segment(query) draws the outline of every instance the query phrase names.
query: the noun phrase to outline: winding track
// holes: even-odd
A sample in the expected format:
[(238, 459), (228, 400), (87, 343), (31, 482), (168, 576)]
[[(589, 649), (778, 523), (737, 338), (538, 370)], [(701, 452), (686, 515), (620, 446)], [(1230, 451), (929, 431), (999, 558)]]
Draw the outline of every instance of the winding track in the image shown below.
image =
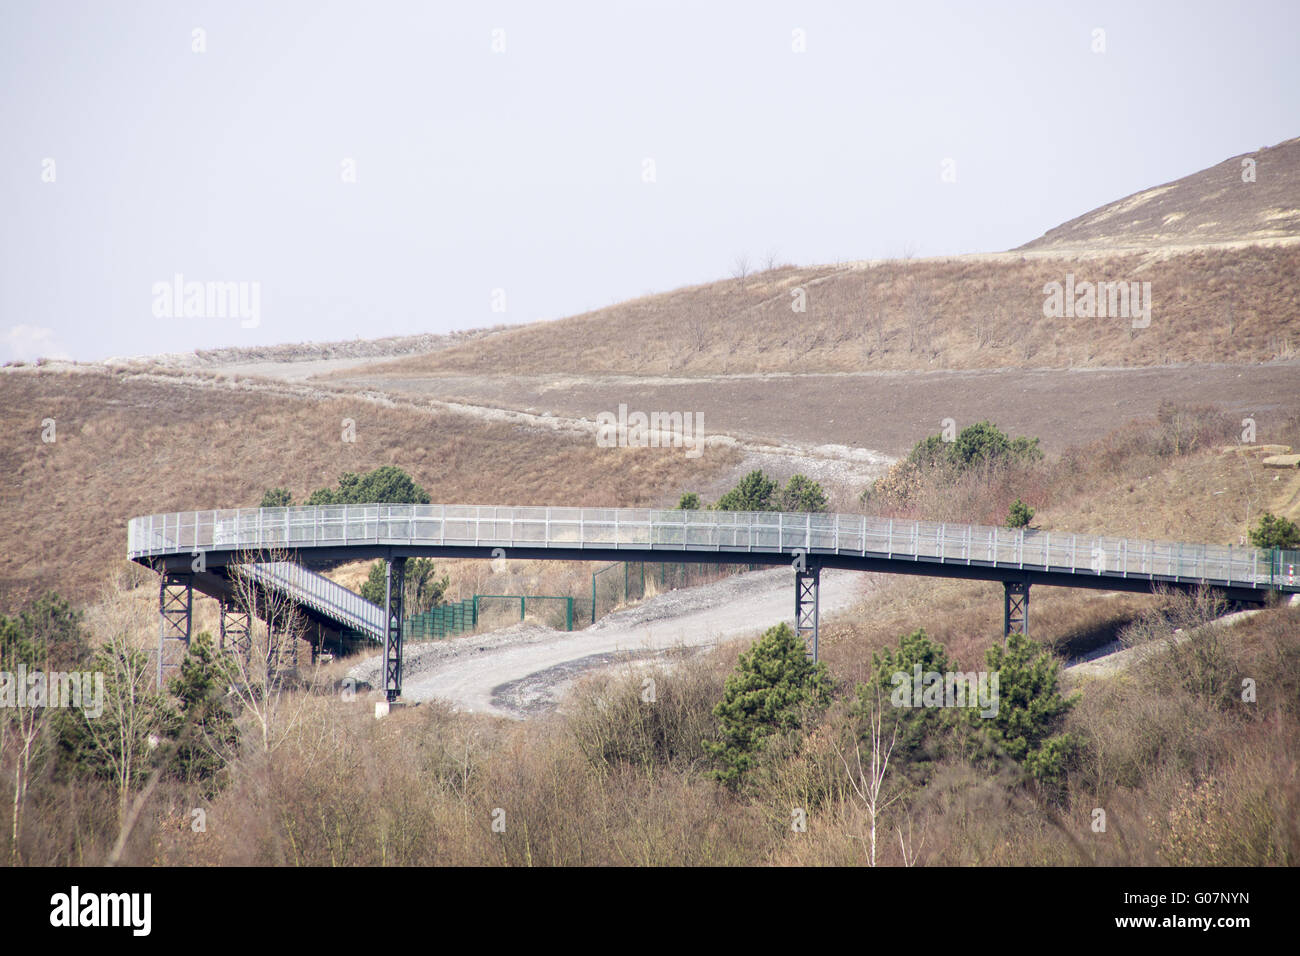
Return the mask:
[[(710, 603), (675, 616), (640, 622), (636, 614), (612, 615), (599, 626), (534, 643), (488, 647), (481, 653), (459, 655), (405, 680), (402, 697), (413, 702), (441, 698), (459, 709), (511, 717), (524, 716), (520, 708), (504, 706), (499, 691), (506, 685), (537, 677), (543, 693), (553, 696), (562, 684), (591, 666), (610, 663), (604, 656), (638, 656), (677, 647), (699, 647), (755, 633), (791, 617), (790, 570), (777, 569), (744, 575), (693, 590)], [(832, 571), (822, 577), (820, 602), (823, 613), (835, 613), (852, 607), (864, 588), (863, 576), (844, 571)], [(473, 646), (475, 637), (457, 639)], [(646, 606), (677, 594), (652, 599)]]

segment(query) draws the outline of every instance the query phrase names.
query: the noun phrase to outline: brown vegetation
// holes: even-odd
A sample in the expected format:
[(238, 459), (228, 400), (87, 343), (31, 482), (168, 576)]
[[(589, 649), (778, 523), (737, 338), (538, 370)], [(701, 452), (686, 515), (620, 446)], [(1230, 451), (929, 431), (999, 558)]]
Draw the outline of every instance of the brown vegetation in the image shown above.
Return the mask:
[[(0, 470), (6, 475), (0, 498), (6, 518), (5, 547), (0, 550), (0, 592), (10, 608), (49, 586), (70, 594), (100, 581), (98, 570), (125, 554), (127, 520), (137, 515), (190, 509), (256, 507), (265, 489), (284, 485), (301, 501), (316, 488), (333, 485), (342, 471), (365, 471), (384, 464), (400, 465), (440, 503), (606, 506), (672, 505), (686, 488), (699, 486), (734, 463), (735, 453), (721, 448), (694, 460), (670, 449), (606, 449), (578, 438), (477, 421), (468, 417), (350, 399), (315, 401), (229, 387), (158, 383), (101, 371), (65, 372), (23, 369), (0, 377), (0, 414), (9, 425), (0, 439)], [(55, 443), (41, 442), (42, 421), (56, 420)], [(344, 418), (355, 420), (355, 443), (340, 441)]]
[[(1296, 331), (1300, 298), (1300, 245), (1195, 250), (1182, 253), (1118, 252), (1079, 258), (1013, 254), (858, 264), (842, 267), (785, 267), (749, 277), (745, 283), (728, 280), (640, 298), (581, 315), (509, 329), (434, 353), (338, 372), (340, 377), (547, 373), (676, 375), (991, 368), (1010, 366), (1150, 366), (1181, 362), (1258, 362), (1293, 357), (1300, 346)], [(1045, 318), (1045, 282), (1064, 282), (1068, 272), (1079, 281), (1150, 281), (1152, 306), (1150, 328), (1138, 329), (1122, 318)], [(792, 314), (792, 290), (806, 292), (807, 312)]]
[[(572, 700), (569, 713), (526, 724), (488, 721), (430, 704), (375, 721), (365, 700), (344, 702), (321, 680), (307, 696), (273, 757), (252, 746), (234, 762), (228, 787), (210, 801), (176, 783), (160, 787), (125, 847), (123, 862), (182, 864), (408, 865), (413, 864), (526, 865), (861, 864), (867, 862), (871, 815), (851, 786), (841, 758), (857, 726), (837, 704), (797, 747), (772, 747), (752, 785), (735, 793), (707, 778), (699, 740), (713, 729), (711, 714), (732, 656), (725, 653), (589, 681)], [(1066, 727), (1085, 743), (1062, 804), (1046, 799), (1008, 773), (988, 774), (951, 757), (939, 765), (927, 786), (898, 789), (897, 778), (884, 777), (892, 802), (878, 806), (879, 864), (1295, 864), (1300, 857), (1300, 790), (1292, 744), (1300, 727), (1300, 609), (1274, 608), (1233, 629), (1217, 629), (1145, 662), (1123, 678), (1089, 682)], [(112, 787), (80, 784), (76, 790), (43, 777), (35, 786), (20, 859), (55, 864), (100, 862), (117, 835)], [(1249, 675), (1260, 689), (1256, 703), (1240, 700), (1241, 679)], [(653, 703), (643, 698), (647, 672), (657, 684)], [(791, 826), (793, 810), (805, 810), (806, 832)], [(196, 807), (205, 811), (205, 830), (191, 827)], [(1106, 812), (1106, 830), (1093, 829), (1098, 808)]]

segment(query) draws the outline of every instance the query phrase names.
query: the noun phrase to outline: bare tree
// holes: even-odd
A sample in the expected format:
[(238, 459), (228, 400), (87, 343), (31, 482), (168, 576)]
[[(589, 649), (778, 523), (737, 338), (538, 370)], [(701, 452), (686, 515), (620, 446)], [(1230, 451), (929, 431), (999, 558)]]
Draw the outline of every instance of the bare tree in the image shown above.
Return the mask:
[(898, 838), (902, 860), (905, 867), (914, 867), (925, 844), (925, 839), (923, 835), (918, 843), (915, 839), (911, 818), (908, 814), (907, 821), (907, 832), (905, 837), (902, 826), (895, 827), (895, 832)]
[(934, 301), (932, 293), (927, 289), (922, 288), (919, 283), (914, 282), (908, 295), (905, 306), (905, 315), (908, 323), (909, 339), (909, 351), (916, 351), (928, 346), (934, 321)]
[(883, 305), (877, 305), (872, 312), (872, 324), (876, 334), (877, 347), (881, 352), (885, 352), (885, 327), (888, 317), (886, 309)]
[(836, 749), (854, 791), (866, 807), (869, 823), (869, 841), (868, 864), (874, 867), (877, 862), (877, 836), (879, 819), (882, 813), (901, 796), (901, 790), (888, 797), (883, 796), (883, 788), (888, 769), (889, 761), (896, 742), (897, 724), (887, 745), (883, 744), (883, 710), (877, 688), (877, 699), (869, 714), (870, 749), (870, 770), (863, 768), (860, 744), (854, 747), (856, 770), (851, 768), (843, 754)]
[(154, 686), (155, 678), (148, 651), (150, 637), (156, 633), (156, 605), (151, 601), (144, 601), (120, 580), (108, 585), (101, 601), (88, 618), (89, 627), (102, 641), (93, 664), (104, 676), (103, 711), (96, 717), (86, 713), (85, 728), (92, 752), (110, 769), (118, 797), (120, 825), (127, 819), (133, 791), (154, 758), (152, 753), (159, 744), (166, 717), (165, 696)]
[(289, 693), (296, 680), (301, 646), (307, 639), (308, 623), (297, 603), (284, 589), (269, 586), (252, 569), (257, 563), (285, 566), (291, 563), (288, 552), (276, 551), (269, 554), (240, 553), (231, 567), (232, 603), (239, 611), (248, 613), (249, 632), (241, 647), (231, 648), (225, 660), (230, 685), (229, 692), (256, 726), (263, 751), (269, 753), (283, 743), (296, 723), (305, 703), (306, 695)]
[(751, 270), (750, 260), (747, 254), (741, 253), (735, 259), (733, 263), (732, 272), (733, 277), (743, 282), (749, 274)]
[(764, 257), (764, 263), (765, 271), (772, 271), (776, 268), (778, 259), (778, 252), (773, 248), (769, 248)]
[[(28, 701), (25, 688), (16, 688), (14, 706), (0, 707), (0, 756), (9, 766), (9, 773), (13, 781), (13, 794), (11, 810), (11, 863), (19, 863), (19, 839), (32, 765), (41, 748), (45, 709), (34, 706)], [(14, 674), (18, 672), (16, 663), (25, 663), (14, 650), (6, 655), (4, 646), (0, 644), (0, 669)]]
[(977, 314), (974, 320), (974, 331), (977, 348), (981, 349), (993, 342), (995, 331), (1000, 325), (1004, 310), (1001, 298), (991, 289), (986, 289), (984, 293), (980, 298), (977, 307)]
[(692, 354), (702, 353), (710, 342), (710, 323), (703, 309), (695, 309), (689, 313), (686, 319), (685, 327), (688, 346)]

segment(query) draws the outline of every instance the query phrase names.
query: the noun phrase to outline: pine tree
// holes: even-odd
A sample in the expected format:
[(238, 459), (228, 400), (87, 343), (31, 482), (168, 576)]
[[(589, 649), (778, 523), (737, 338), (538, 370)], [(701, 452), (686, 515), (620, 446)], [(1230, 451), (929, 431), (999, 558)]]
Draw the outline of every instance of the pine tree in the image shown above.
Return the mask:
[[(425, 558), (412, 558), (407, 560), (404, 575), (404, 614), (409, 616), (427, 611), (442, 604), (450, 582), (448, 576), (436, 577), (434, 560)], [(386, 594), (386, 567), (384, 561), (378, 560), (371, 565), (367, 580), (363, 583), (359, 593), (366, 600), (380, 607), (384, 607)]]
[(206, 782), (210, 792), (215, 792), (221, 772), (237, 747), (239, 736), (234, 716), (226, 704), (223, 694), (227, 684), (225, 670), (216, 656), (211, 633), (201, 632), (193, 641), (181, 665), (179, 675), (171, 681), (169, 689), (179, 702), (171, 730), (176, 741), (171, 770), (185, 782)]
[(259, 505), (260, 508), (264, 508), (287, 507), (292, 505), (292, 494), (285, 488), (279, 487), (266, 490)]
[(1295, 523), (1266, 511), (1261, 514), (1256, 528), (1251, 530), (1249, 534), (1251, 543), (1257, 548), (1266, 549), (1294, 549), (1300, 546), (1300, 530)]
[(778, 485), (776, 481), (767, 477), (761, 469), (756, 469), (745, 476), (737, 485), (722, 496), (715, 506), (717, 510), (728, 511), (769, 511), (776, 510), (775, 497), (778, 491)]
[(1019, 496), (1010, 507), (1006, 526), (1011, 529), (1027, 528), (1034, 517), (1034, 510), (1022, 502)]
[(1030, 777), (1048, 786), (1061, 784), (1070, 759), (1078, 748), (1075, 739), (1061, 730), (1066, 715), (1081, 696), (1063, 697), (1058, 688), (1059, 664), (1045, 648), (1019, 632), (1008, 635), (1006, 649), (996, 644), (986, 652), (988, 672), (998, 674), (998, 704), (995, 716), (984, 717), (975, 709), (967, 711), (968, 718), (992, 748), (1021, 764)]
[(890, 706), (902, 681), (909, 687), (909, 702), (915, 667), (919, 665), (923, 675), (931, 673), (945, 674), (951, 669), (945, 646), (928, 638), (923, 628), (901, 636), (897, 650), (887, 648), (873, 654), (873, 676), (870, 683), (859, 685), (856, 690), (857, 699), (850, 713), (859, 720), (859, 737), (865, 737), (869, 730), (869, 719), (874, 707), (880, 706), (884, 715), (885, 736), (896, 735), (892, 758), (907, 776), (919, 783), (928, 773), (931, 763), (941, 755), (942, 737), (953, 725), (955, 715), (947, 709), (915, 706)]
[(780, 509), (789, 512), (801, 512), (824, 513), (828, 506), (828, 499), (820, 484), (802, 474), (795, 474), (790, 479), (780, 495)]
[(813, 714), (830, 704), (831, 683), (823, 662), (815, 664), (808, 658), (805, 646), (788, 624), (782, 623), (769, 629), (749, 651), (740, 655), (737, 668), (726, 680), (723, 699), (713, 710), (720, 722), (721, 740), (705, 742), (705, 749), (723, 765), (713, 773), (716, 778), (733, 787), (738, 786), (747, 772), (752, 769), (767, 739), (776, 733), (799, 731)]

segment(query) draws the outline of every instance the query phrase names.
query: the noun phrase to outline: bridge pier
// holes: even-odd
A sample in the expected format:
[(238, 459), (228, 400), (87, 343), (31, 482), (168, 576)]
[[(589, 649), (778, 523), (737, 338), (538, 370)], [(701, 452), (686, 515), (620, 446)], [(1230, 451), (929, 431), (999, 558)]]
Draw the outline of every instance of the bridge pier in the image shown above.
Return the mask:
[(182, 659), (190, 644), (193, 602), (193, 575), (186, 573), (176, 573), (164, 571), (160, 577), (159, 607), (160, 615), (157, 679), (158, 690), (163, 690), (165, 670), (179, 666), (180, 659), (170, 660), (169, 651), (175, 650), (177, 641), (181, 643), (180, 655)]
[(818, 661), (819, 625), (819, 589), (820, 567), (815, 564), (804, 570), (796, 570), (795, 581), (795, 609), (796, 633), (811, 645), (811, 655), (814, 663)]
[(1030, 583), (1027, 579), (1004, 581), (1004, 646), (1008, 637), (1013, 633), (1028, 634), (1027, 625)]
[(397, 700), (401, 692), (403, 600), (406, 558), (389, 558), (386, 563), (384, 657), (384, 668), (386, 700), (391, 703)]
[(247, 661), (251, 653), (252, 623), (250, 610), (227, 598), (220, 601), (220, 631), (219, 650), (225, 650), (228, 641), (232, 651), (239, 654)]

